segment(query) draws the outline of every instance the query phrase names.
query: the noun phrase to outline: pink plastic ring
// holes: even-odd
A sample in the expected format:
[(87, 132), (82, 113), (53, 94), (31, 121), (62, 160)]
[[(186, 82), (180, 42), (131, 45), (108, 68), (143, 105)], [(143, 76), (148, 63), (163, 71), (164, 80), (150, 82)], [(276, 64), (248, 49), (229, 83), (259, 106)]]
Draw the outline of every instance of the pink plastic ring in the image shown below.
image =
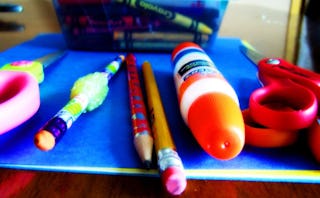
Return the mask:
[(23, 123), (30, 118), (36, 113), (39, 108), (40, 104), (40, 98), (39, 87), (38, 83), (34, 77), (29, 74), (24, 72), (14, 71), (0, 71), (0, 122), (1, 120), (0, 129), (0, 135), (14, 128)]

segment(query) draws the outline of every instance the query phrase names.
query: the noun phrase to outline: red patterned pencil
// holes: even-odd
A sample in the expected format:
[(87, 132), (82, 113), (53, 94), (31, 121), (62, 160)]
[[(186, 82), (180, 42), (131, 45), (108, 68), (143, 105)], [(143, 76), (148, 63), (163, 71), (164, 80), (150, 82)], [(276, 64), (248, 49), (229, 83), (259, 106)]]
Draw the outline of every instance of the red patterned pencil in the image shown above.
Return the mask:
[(137, 66), (136, 65), (136, 60), (135, 56), (131, 53), (126, 56), (125, 60), (127, 68), (128, 80), (129, 94), (130, 100), (132, 127), (133, 125), (134, 144), (138, 154), (145, 167), (145, 168), (149, 169), (151, 165), (152, 159), (153, 143), (153, 139), (147, 116), (146, 109), (141, 88), (140, 83)]

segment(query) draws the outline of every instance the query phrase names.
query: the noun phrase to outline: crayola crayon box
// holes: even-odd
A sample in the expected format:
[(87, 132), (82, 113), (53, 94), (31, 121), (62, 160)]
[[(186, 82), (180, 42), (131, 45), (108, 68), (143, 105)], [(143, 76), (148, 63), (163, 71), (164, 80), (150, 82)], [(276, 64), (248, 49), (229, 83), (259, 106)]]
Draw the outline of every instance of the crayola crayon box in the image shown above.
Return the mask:
[(83, 50), (104, 50), (108, 51), (112, 50), (135, 51), (164, 51), (171, 50), (179, 43), (185, 41), (192, 41), (199, 44), (204, 48), (215, 40), (229, 0), (128, 0), (53, 0), (58, 19), (65, 39), (69, 48)]

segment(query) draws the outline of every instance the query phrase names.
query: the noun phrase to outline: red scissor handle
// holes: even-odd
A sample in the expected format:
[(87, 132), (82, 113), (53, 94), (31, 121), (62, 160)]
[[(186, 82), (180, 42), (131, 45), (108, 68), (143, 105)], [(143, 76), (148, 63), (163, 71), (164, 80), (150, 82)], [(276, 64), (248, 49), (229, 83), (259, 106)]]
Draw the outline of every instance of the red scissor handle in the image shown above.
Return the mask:
[(249, 101), (249, 105), (250, 113), (254, 120), (264, 126), (276, 129), (289, 130), (296, 130), (308, 127), (312, 124), (317, 114), (318, 108), (318, 104), (314, 95), (311, 91), (302, 87), (296, 86), (284, 86), (282, 87), (268, 86), (259, 89), (253, 92), (251, 96)]
[(320, 103), (320, 74), (311, 71), (300, 67), (290, 63), (282, 59), (278, 58), (266, 58), (261, 60), (258, 64), (259, 76), (260, 80), (263, 82), (265, 76), (269, 76), (279, 78), (285, 79), (289, 79), (294, 82), (303, 86), (311, 90), (315, 95), (317, 99), (318, 103)]
[(318, 103), (315, 95), (311, 89), (309, 89), (309, 84), (314, 90), (319, 91), (320, 80), (320, 76), (310, 71), (301, 70), (281, 59), (264, 59), (259, 62), (259, 78), (265, 86), (253, 92), (250, 98), (249, 103), (250, 114), (255, 121), (263, 126), (275, 129), (288, 130), (297, 130), (309, 127), (315, 119), (318, 111)]
[(320, 163), (320, 143), (319, 145), (320, 139), (320, 118), (318, 118), (311, 126), (308, 131), (308, 139), (309, 147), (312, 153), (316, 160)]
[(245, 144), (258, 147), (269, 148), (288, 146), (296, 142), (298, 138), (299, 132), (298, 134), (298, 130), (282, 130), (265, 127), (255, 122), (252, 118), (250, 114), (248, 109), (243, 111), (242, 112), (245, 124)]

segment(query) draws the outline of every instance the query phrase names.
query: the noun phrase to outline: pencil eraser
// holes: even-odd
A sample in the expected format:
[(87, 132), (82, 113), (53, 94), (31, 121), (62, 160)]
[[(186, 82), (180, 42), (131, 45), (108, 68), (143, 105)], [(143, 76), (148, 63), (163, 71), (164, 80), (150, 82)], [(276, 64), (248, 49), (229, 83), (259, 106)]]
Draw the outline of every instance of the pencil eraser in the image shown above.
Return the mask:
[(51, 150), (55, 145), (55, 137), (49, 132), (45, 130), (41, 130), (43, 131), (40, 131), (35, 135), (34, 142), (38, 149), (45, 151)]
[(161, 177), (162, 177), (162, 181), (167, 191), (172, 195), (180, 195), (185, 189), (187, 184), (186, 177), (182, 168), (174, 166), (175, 167), (170, 167), (163, 171)]

